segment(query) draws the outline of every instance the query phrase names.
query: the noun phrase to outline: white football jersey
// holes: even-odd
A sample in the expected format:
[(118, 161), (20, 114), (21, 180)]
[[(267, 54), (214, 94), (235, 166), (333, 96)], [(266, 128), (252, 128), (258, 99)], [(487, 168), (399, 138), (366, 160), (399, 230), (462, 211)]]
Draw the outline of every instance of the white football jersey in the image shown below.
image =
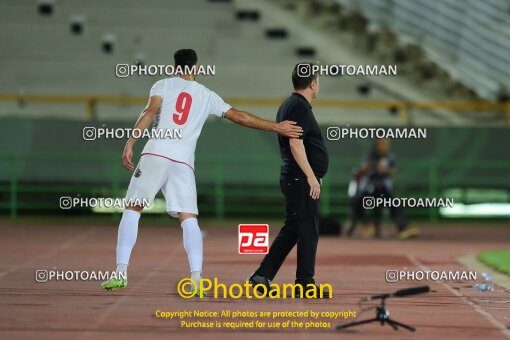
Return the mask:
[(196, 144), (204, 124), (209, 115), (221, 117), (232, 107), (223, 101), (217, 94), (206, 87), (194, 81), (189, 81), (178, 77), (159, 80), (153, 85), (150, 91), (150, 96), (162, 96), (162, 103), (154, 124), (155, 129), (163, 132), (168, 129), (173, 132), (173, 138), (162, 138), (160, 134), (150, 139), (146, 144), (141, 155), (148, 154), (164, 157), (173, 161), (184, 163), (193, 168)]

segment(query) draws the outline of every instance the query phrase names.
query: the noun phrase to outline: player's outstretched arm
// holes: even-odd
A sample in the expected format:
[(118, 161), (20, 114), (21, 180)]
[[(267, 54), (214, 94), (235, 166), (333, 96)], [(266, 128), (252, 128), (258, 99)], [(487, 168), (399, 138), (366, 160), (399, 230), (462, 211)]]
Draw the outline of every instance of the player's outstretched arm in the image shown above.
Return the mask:
[[(148, 104), (135, 124), (134, 129), (144, 132), (153, 122), (157, 112), (159, 110), (162, 100), (161, 96), (151, 96)], [(134, 137), (133, 133), (126, 143), (122, 156), (123, 163), (125, 168), (129, 170), (133, 170), (134, 166), (132, 162), (132, 158), (133, 154), (132, 149), (137, 140), (138, 139)], [(135, 134), (140, 135), (142, 134)]]
[(252, 128), (269, 131), (274, 131), (286, 137), (291, 138), (296, 138), (300, 137), (303, 131), (301, 127), (296, 125), (296, 122), (290, 121), (285, 121), (278, 123), (262, 119), (258, 117), (247, 112), (237, 110), (233, 108), (231, 108), (225, 113), (224, 117), (228, 119), (237, 124)]

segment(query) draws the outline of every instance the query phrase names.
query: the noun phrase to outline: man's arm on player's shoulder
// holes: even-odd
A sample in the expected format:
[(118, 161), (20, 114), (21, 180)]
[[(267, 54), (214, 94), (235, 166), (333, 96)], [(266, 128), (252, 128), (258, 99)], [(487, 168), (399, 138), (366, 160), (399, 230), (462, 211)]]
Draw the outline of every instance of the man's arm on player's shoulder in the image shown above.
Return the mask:
[(252, 128), (269, 131), (274, 131), (286, 137), (291, 138), (299, 138), (303, 131), (301, 127), (296, 125), (296, 122), (290, 121), (285, 121), (278, 123), (271, 121), (265, 120), (247, 112), (236, 110), (235, 108), (231, 108), (225, 113), (224, 117), (228, 119), (237, 124)]
[[(139, 130), (141, 134), (136, 134), (138, 136), (142, 135), (145, 130), (152, 124), (161, 105), (162, 101), (162, 96), (150, 96), (149, 103), (143, 111), (141, 115), (134, 126), (134, 130)], [(134, 136), (135, 134), (131, 134), (131, 136), (126, 143), (122, 156), (123, 163), (125, 167), (129, 170), (133, 170), (134, 166), (132, 162), (132, 158), (133, 154), (132, 149), (137, 140)]]
[(308, 183), (310, 187), (310, 196), (314, 199), (318, 199), (320, 196), (320, 184), (315, 175), (308, 161), (303, 141), (302, 139), (290, 139), (289, 141), (292, 154), (296, 162), (306, 176)]

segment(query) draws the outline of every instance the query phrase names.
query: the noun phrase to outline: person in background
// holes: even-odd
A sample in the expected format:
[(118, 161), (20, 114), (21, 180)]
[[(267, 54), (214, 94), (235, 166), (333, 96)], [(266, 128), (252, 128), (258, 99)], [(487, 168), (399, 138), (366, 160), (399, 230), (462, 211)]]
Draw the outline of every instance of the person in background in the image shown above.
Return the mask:
[[(371, 237), (381, 238), (382, 207), (373, 207), (374, 221), (374, 227), (372, 228), (368, 220), (364, 206), (364, 199), (368, 197), (381, 198), (393, 198), (393, 178), (396, 172), (396, 156), (391, 150), (391, 141), (386, 138), (375, 139), (374, 145), (367, 157), (355, 174), (357, 181), (357, 186), (356, 193), (352, 201), (352, 221), (348, 233), (348, 237), (352, 236), (358, 222), (361, 221), (363, 225), (362, 232), (363, 236), (368, 238)], [(400, 240), (418, 236), (419, 232), (418, 228), (408, 228), (408, 222), (402, 206), (397, 207), (390, 207), (390, 214), (396, 225)]]

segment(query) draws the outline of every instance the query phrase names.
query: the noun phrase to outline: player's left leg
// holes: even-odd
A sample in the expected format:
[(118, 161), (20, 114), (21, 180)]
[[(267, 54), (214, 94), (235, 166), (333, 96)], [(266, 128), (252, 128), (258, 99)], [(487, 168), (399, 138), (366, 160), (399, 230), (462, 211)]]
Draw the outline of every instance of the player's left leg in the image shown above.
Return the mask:
[(102, 283), (101, 287), (107, 290), (112, 290), (127, 287), (127, 270), (132, 250), (136, 242), (138, 230), (138, 224), (143, 207), (136, 204), (147, 201), (153, 202), (155, 195), (166, 181), (168, 161), (162, 158), (148, 155), (142, 157), (133, 174), (125, 199), (133, 204), (125, 209), (118, 229), (118, 233), (116, 253), (117, 264), (116, 275), (108, 280)]
[(127, 207), (124, 211), (118, 230), (117, 246), (116, 250), (117, 266), (115, 276), (106, 281), (101, 284), (102, 289), (113, 290), (127, 287), (127, 269), (131, 252), (136, 242), (138, 230), (138, 224), (143, 207), (139, 206), (134, 206), (132, 207)]

